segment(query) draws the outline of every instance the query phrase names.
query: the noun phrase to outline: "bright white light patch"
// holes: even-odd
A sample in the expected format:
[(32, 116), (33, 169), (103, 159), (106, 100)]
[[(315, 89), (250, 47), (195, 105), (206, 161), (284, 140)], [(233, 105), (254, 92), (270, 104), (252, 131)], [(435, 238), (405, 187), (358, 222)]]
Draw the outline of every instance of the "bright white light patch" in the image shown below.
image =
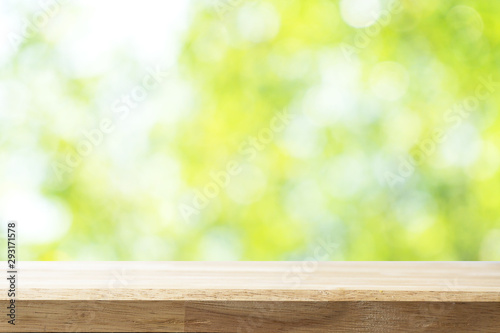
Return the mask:
[(475, 127), (469, 124), (463, 124), (451, 130), (442, 145), (440, 153), (447, 165), (460, 166), (468, 166), (475, 162), (479, 155), (482, 143), (480, 135)]
[(280, 16), (279, 14), (272, 4), (263, 2), (258, 4), (245, 4), (240, 10), (238, 14), (238, 29), (242, 37), (252, 42), (257, 43), (270, 40), (275, 37), (279, 30), (280, 26)]
[[(58, 30), (68, 31), (65, 35), (57, 36), (59, 49), (68, 60), (74, 75), (84, 77), (106, 73), (114, 63), (114, 58), (122, 47), (133, 51), (136, 56), (144, 63), (157, 64), (171, 63), (175, 61), (180, 48), (181, 31), (185, 30), (189, 25), (188, 14), (189, 1), (156, 1), (152, 0), (132, 1), (127, 2), (115, 0), (103, 2), (93, 0), (77, 3), (83, 8), (70, 20), (60, 20)], [(60, 11), (68, 16), (64, 7)]]
[(340, 5), (341, 15), (344, 21), (351, 26), (357, 28), (361, 28), (369, 26), (375, 23), (379, 18), (381, 14), (381, 6), (379, 0), (341, 0)]
[(317, 155), (323, 150), (324, 144), (323, 138), (320, 134), (318, 128), (305, 116), (302, 115), (294, 117), (284, 132), (279, 144), (292, 156), (299, 158), (308, 158)]
[(63, 236), (69, 229), (71, 222), (71, 214), (62, 204), (56, 201), (48, 199), (36, 192), (23, 189), (19, 189), (4, 193), (0, 199), (1, 220), (5, 222), (12, 220), (18, 222), (18, 236), (20, 241), (26, 243), (39, 244), (48, 243), (56, 240)]

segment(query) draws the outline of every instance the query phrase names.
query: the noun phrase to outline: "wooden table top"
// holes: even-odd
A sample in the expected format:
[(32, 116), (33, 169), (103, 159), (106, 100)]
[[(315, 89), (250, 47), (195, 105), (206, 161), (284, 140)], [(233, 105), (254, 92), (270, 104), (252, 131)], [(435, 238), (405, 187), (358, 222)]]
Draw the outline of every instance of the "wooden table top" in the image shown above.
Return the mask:
[[(20, 261), (18, 265), (18, 300), (121, 300), (260, 301), (434, 301), (459, 302), (500, 302), (500, 262), (26, 262)], [(5, 291), (8, 281), (1, 278), (0, 285)], [(7, 300), (7, 293), (0, 293), (0, 300)]]

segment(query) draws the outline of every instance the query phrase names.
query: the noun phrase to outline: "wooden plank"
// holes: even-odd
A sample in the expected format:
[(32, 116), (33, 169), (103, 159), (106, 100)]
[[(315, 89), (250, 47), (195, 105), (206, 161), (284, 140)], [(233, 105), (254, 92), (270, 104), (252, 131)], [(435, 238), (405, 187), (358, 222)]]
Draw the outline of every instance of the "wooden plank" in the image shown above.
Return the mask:
[(192, 302), (186, 308), (186, 332), (246, 332), (251, 333), (288, 332), (443, 332), (500, 332), (500, 303), (494, 302), (470, 302), (466, 303), (444, 302), (198, 302)]
[[(0, 322), (0, 332), (50, 331), (54, 332), (71, 331), (203, 332), (345, 332), (349, 331), (370, 332), (413, 331), (500, 332), (500, 263), (496, 262), (19, 262), (18, 267), (18, 279), (16, 299), (16, 326), (9, 325), (6, 318)], [(0, 282), (4, 291), (0, 296), (3, 304), (8, 305), (7, 281)]]
[(500, 303), (494, 302), (298, 302), (243, 302), (213, 301), (209, 302), (155, 301), (20, 301), (18, 310), (19, 322), (14, 327), (1, 323), (1, 332), (194, 332), (361, 332), (499, 332), (500, 322)]
[(184, 302), (180, 301), (169, 302), (165, 301), (98, 301), (76, 300), (55, 301), (51, 300), (41, 301), (42, 300), (30, 301), (20, 300), (17, 307), (17, 322), (16, 326), (8, 325), (5, 319), (0, 325), (0, 331), (5, 332), (184, 332), (185, 312)]

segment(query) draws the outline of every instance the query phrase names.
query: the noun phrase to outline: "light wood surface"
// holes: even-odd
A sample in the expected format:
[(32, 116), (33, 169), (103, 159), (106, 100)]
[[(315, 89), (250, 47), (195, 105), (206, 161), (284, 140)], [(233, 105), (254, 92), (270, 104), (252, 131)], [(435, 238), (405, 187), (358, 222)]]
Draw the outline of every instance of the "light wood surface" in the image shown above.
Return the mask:
[[(17, 326), (8, 325), (6, 319), (0, 321), (0, 332), (61, 331), (83, 332), (87, 331), (190, 332), (397, 332), (405, 331), (460, 332), (500, 332), (500, 262), (19, 262), (18, 267), (18, 279), (16, 303)], [(7, 279), (0, 281), (3, 291), (0, 295), (3, 304), (7, 305)]]

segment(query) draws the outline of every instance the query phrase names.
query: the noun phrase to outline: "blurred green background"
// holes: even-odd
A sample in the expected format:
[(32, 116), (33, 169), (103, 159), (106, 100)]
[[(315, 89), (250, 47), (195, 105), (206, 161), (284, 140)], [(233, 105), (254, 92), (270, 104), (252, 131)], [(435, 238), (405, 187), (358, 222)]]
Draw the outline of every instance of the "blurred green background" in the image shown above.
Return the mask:
[(500, 51), (500, 1), (277, 0), (273, 1), (81, 1), (47, 1), (1, 1), (0, 10), (0, 214), (3, 225), (10, 220), (18, 221), (18, 260), (500, 260), (500, 120), (498, 116)]

